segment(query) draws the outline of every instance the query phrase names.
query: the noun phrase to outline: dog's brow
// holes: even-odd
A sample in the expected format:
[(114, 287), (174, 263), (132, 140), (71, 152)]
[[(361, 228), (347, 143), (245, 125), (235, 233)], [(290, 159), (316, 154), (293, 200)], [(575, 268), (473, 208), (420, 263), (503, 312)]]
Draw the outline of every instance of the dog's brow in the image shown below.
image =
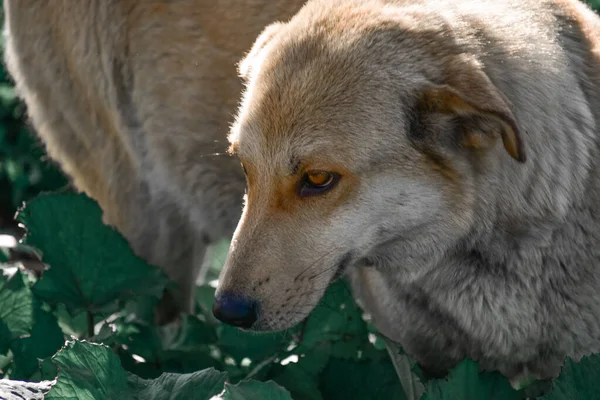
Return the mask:
[(290, 165), (291, 175), (295, 175), (297, 174), (299, 169), (300, 169), (301, 164), (301, 160), (294, 156), (292, 156), (290, 160)]

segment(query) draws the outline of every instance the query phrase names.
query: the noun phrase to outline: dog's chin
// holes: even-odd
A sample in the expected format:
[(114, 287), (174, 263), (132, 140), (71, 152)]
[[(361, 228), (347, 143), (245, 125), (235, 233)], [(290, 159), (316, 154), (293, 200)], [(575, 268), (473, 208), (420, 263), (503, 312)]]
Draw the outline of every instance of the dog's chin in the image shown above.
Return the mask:
[[(294, 318), (286, 321), (278, 320), (259, 320), (249, 328), (242, 330), (259, 334), (264, 334), (280, 332), (293, 328), (298, 325), (303, 323), (310, 317), (310, 312), (298, 319), (298, 315)], [(316, 306), (316, 305), (311, 308), (311, 312)]]

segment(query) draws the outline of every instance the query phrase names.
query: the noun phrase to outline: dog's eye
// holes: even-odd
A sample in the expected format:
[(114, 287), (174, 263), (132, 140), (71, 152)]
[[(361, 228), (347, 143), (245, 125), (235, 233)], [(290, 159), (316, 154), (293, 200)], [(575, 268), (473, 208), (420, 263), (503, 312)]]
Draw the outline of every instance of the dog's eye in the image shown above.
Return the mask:
[(326, 171), (318, 170), (310, 171), (304, 174), (299, 191), (300, 196), (305, 197), (321, 194), (331, 189), (336, 184), (340, 177), (338, 174)]

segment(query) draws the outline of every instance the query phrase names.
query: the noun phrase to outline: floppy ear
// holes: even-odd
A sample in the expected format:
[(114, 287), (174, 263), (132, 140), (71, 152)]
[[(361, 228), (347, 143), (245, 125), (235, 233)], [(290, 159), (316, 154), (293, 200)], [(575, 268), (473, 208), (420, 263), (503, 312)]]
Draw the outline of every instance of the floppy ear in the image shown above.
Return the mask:
[(505, 149), (511, 157), (520, 162), (525, 162), (526, 158), (524, 148), (518, 127), (513, 114), (499, 89), (495, 87), (483, 71), (470, 68), (465, 70), (464, 65), (461, 71), (453, 73), (446, 84), (428, 86), (421, 94), (419, 105), (421, 110), (427, 112), (437, 112), (447, 114), (453, 114), (468, 121), (464, 126), (462, 146), (477, 149), (489, 148), (495, 141), (497, 137), (501, 137)]
[(251, 49), (238, 64), (238, 75), (245, 80), (248, 80), (254, 66), (261, 51), (281, 29), (284, 23), (276, 22), (267, 26), (256, 39)]

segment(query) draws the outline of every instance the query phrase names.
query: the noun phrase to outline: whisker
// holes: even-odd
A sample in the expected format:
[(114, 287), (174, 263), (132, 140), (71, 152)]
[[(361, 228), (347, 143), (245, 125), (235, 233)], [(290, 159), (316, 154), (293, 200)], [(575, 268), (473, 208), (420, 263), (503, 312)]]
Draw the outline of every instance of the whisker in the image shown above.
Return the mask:
[(336, 247), (327, 252), (313, 262), (306, 268), (301, 272), (294, 278), (295, 282), (297, 280), (303, 275), (311, 269), (317, 266), (319, 262), (323, 260), (323, 258), (324, 258), (329, 255), (333, 252), (342, 248), (341, 245), (340, 247)]

